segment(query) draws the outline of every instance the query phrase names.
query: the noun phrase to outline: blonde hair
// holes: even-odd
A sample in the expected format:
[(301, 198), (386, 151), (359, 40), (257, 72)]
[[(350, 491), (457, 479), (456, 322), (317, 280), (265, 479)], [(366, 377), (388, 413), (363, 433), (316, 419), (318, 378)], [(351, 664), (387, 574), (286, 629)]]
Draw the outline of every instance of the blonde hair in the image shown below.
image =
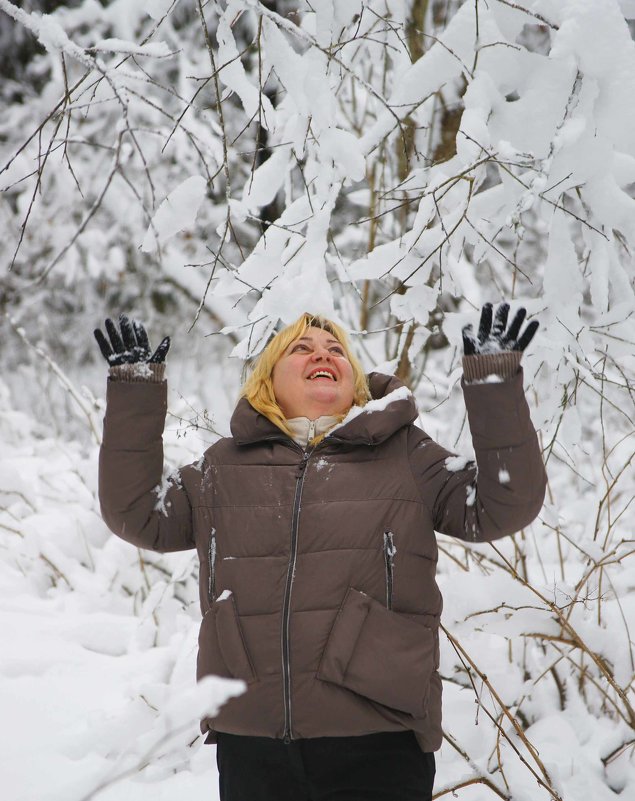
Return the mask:
[[(257, 359), (251, 373), (242, 387), (241, 396), (247, 399), (254, 409), (263, 415), (290, 436), (291, 432), (286, 423), (286, 419), (276, 399), (273, 387), (273, 370), (279, 359), (293, 341), (302, 336), (309, 327), (324, 329), (339, 341), (353, 370), (353, 405), (363, 406), (371, 398), (368, 385), (362, 365), (352, 351), (345, 331), (332, 321), (319, 315), (305, 313), (293, 323), (286, 327), (274, 336)], [(312, 443), (318, 442), (321, 437), (313, 439)]]

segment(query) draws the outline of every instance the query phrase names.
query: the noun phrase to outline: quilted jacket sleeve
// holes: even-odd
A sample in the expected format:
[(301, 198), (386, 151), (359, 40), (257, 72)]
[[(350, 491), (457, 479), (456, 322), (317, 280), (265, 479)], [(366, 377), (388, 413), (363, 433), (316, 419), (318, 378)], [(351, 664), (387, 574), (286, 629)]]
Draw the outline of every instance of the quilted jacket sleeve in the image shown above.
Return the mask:
[[(470, 541), (490, 541), (516, 532), (533, 521), (541, 509), (546, 487), (546, 475), (537, 436), (531, 420), (523, 389), (523, 376), (519, 355), (511, 376), (488, 377), (490, 369), (481, 357), (470, 357), (469, 368), (465, 370), (462, 385), (477, 464), (452, 453), (435, 442), (422, 431), (413, 426), (410, 433), (409, 451), (411, 467), (422, 498), (431, 513), (436, 531)], [(466, 381), (465, 374), (469, 374), (473, 381)]]
[(179, 473), (162, 485), (163, 455), (162, 436), (167, 408), (167, 384), (163, 382), (114, 380), (109, 379), (107, 391), (107, 404), (99, 463), (99, 495), (103, 519), (114, 533), (136, 546), (162, 552), (185, 550), (194, 547), (191, 503)]

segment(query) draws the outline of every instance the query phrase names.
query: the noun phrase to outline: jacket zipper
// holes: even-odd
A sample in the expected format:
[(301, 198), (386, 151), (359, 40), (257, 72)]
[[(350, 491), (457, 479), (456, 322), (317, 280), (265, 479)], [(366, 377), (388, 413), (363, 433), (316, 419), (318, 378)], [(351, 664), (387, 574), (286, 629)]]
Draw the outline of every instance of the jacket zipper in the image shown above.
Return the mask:
[(291, 544), (289, 561), (287, 573), (283, 606), (282, 633), (281, 641), (283, 678), (284, 714), (284, 744), (289, 744), (293, 738), (291, 722), (291, 679), (289, 627), (290, 623), (290, 600), (296, 565), (298, 533), (302, 491), (306, 473), (306, 466), (314, 448), (310, 448), (303, 453), (302, 460), (298, 468), (293, 506), (291, 534)]
[(394, 545), (393, 535), (393, 531), (384, 531), (384, 555), (386, 578), (386, 603), (387, 609), (392, 610), (392, 604), (394, 577), (394, 557), (396, 553), (396, 549)]
[(209, 542), (208, 559), (209, 574), (208, 589), (208, 595), (210, 604), (214, 602), (215, 590), (215, 575), (216, 553), (216, 533), (215, 528), (212, 528)]

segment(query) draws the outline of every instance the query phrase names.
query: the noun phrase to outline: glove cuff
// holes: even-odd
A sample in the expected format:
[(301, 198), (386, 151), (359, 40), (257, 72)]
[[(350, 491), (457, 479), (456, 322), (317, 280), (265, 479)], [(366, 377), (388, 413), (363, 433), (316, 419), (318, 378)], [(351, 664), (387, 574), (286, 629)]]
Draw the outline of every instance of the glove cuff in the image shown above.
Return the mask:
[(497, 375), (503, 380), (509, 380), (518, 372), (523, 351), (502, 351), (495, 353), (467, 355), (462, 358), (464, 378), (467, 383), (473, 383), (486, 380), (491, 376)]
[(138, 382), (161, 383), (165, 380), (165, 363), (157, 363), (137, 362), (139, 363), (117, 365), (109, 368), (109, 380), (124, 382)]

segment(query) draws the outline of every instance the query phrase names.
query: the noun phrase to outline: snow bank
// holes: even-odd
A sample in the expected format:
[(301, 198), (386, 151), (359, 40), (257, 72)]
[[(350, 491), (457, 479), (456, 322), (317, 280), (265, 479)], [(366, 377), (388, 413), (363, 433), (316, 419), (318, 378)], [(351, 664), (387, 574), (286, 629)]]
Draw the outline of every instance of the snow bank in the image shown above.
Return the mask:
[(243, 683), (213, 677), (197, 685), (194, 678), (199, 620), (196, 555), (190, 552), (171, 556), (143, 553), (110, 534), (100, 518), (96, 496), (97, 454), (95, 447), (87, 452), (74, 442), (54, 437), (40, 424), (14, 409), (5, 387), (0, 382), (0, 641), (0, 703), (4, 724), (0, 730), (0, 769), (5, 795), (13, 801), (81, 801), (88, 798), (111, 799), (172, 798), (182, 792), (196, 792), (214, 799), (217, 783), (213, 749), (202, 746), (198, 718), (213, 714), (227, 699), (244, 691)]

